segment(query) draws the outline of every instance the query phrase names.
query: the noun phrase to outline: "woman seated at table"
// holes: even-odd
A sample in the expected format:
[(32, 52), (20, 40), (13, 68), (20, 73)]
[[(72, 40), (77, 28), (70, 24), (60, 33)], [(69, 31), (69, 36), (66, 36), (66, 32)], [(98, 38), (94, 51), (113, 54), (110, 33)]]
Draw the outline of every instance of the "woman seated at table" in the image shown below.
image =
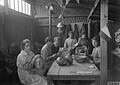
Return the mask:
[(45, 67), (46, 71), (45, 74), (47, 74), (47, 72), (49, 69), (51, 65), (51, 60), (50, 60), (52, 55), (53, 55), (52, 51), (53, 43), (51, 38), (50, 37), (46, 37), (45, 42), (47, 43), (42, 47), (41, 51), (41, 55), (45, 63)]
[(87, 39), (85, 34), (83, 34), (79, 39), (77, 45), (76, 46), (75, 53), (79, 55), (81, 53), (85, 53), (83, 54), (87, 55), (89, 50), (90, 45), (89, 47), (90, 42), (88, 42), (88, 39)]
[(78, 40), (74, 39), (74, 35), (72, 31), (70, 31), (68, 35), (70, 36), (65, 40), (64, 47), (65, 48), (70, 49), (78, 42), (76, 41)]
[(59, 52), (60, 44), (59, 40), (60, 42), (60, 37), (55, 37), (54, 40), (52, 48), (52, 53), (55, 54)]
[(96, 37), (92, 38), (92, 43), (94, 47), (92, 52), (91, 57), (92, 57), (94, 62), (99, 69), (100, 69), (100, 65), (101, 57), (100, 44), (100, 37), (98, 36), (94, 36)]
[(27, 85), (47, 85), (47, 81), (46, 80), (43, 76), (43, 68), (44, 70), (43, 66), (43, 62), (45, 62), (41, 59), (43, 58), (40, 58), (40, 55), (35, 55), (31, 50), (31, 45), (30, 40), (26, 39), (22, 41), (21, 46), (21, 51), (19, 55), (17, 57), (17, 62), (18, 72), (19, 78), (22, 84)]
[(46, 44), (42, 47), (41, 52), (41, 56), (42, 56), (44, 60), (46, 60), (53, 54), (52, 51), (52, 45), (53, 47), (52, 39), (50, 37), (46, 37), (45, 42)]
[(59, 37), (55, 37), (54, 40), (53, 44), (51, 48), (52, 54), (51, 52), (51, 57), (50, 55), (48, 61), (47, 59), (48, 63), (47, 61), (49, 67), (51, 67), (52, 63), (58, 58), (59, 54), (60, 43), (59, 40), (60, 38)]

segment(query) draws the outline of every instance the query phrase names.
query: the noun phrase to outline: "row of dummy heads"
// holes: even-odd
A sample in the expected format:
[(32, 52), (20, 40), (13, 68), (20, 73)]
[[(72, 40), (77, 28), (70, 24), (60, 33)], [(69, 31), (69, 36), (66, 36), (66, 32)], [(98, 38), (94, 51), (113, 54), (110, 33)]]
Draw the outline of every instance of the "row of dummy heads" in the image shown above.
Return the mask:
[[(22, 51), (23, 50), (24, 50), (26, 44), (29, 43), (31, 46), (31, 41), (28, 39), (24, 39), (21, 43), (20, 47)], [(53, 38), (47, 37), (45, 39), (46, 44), (48, 42), (52, 42), (53, 41), (54, 42), (60, 40), (60, 38), (58, 37), (54, 37), (54, 40), (51, 39)]]
[[(96, 41), (99, 42), (100, 42), (100, 38), (99, 34), (97, 35), (96, 35), (91, 39)], [(84, 33), (82, 34), (81, 35), (79, 38), (88, 38), (86, 34)], [(74, 37), (74, 33), (71, 31), (68, 33), (69, 37), (71, 36), (73, 38)]]
[[(60, 39), (60, 37), (54, 37), (53, 41), (52, 39), (53, 38), (47, 37), (45, 38), (45, 42), (54, 41), (53, 42), (61, 40)], [(100, 43), (100, 36), (99, 35), (95, 35), (91, 40), (95, 40), (96, 42)], [(74, 34), (71, 30), (68, 34), (69, 36), (69, 37), (73, 38)], [(79, 38), (87, 38), (86, 34), (82, 34)], [(78, 40), (79, 40), (79, 39), (78, 38)]]
[[(55, 42), (60, 40), (60, 37), (54, 37), (54, 39), (50, 38), (51, 37), (46, 37), (45, 40), (46, 44), (48, 42), (53, 42), (51, 41)], [(21, 43), (21, 49), (24, 49), (26, 43), (30, 43), (31, 45), (31, 41), (28, 39), (24, 39)], [(98, 35), (95, 36), (91, 39), (94, 40), (99, 43), (100, 43), (100, 36)], [(71, 36), (69, 35), (73, 35), (73, 32), (70, 31), (68, 35)], [(86, 35), (85, 34), (81, 35), (85, 37), (83, 38), (86, 38)]]
[[(91, 39), (93, 40), (100, 41), (100, 36), (98, 35), (100, 34), (96, 35)], [(79, 38), (87, 38), (87, 36), (84, 32), (83, 34), (81, 34)], [(72, 36), (72, 39), (74, 37), (74, 33), (71, 31), (67, 34), (70, 36)]]

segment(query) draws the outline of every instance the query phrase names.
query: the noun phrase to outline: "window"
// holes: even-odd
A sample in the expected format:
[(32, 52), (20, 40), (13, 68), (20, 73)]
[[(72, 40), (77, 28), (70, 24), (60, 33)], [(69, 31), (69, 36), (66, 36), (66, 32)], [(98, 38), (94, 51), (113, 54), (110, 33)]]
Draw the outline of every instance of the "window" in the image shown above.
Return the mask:
[(19, 12), (22, 12), (22, 0), (19, 0)]
[(30, 15), (31, 13), (31, 5), (27, 3), (26, 4), (26, 14)]
[(4, 0), (0, 0), (0, 5), (3, 6), (4, 6)]
[(28, 14), (27, 9), (28, 11), (27, 4), (29, 3), (25, 3), (25, 13)]
[(19, 5), (19, 4), (18, 0), (15, 0), (15, 10), (18, 11)]
[(32, 5), (28, 4), (28, 15), (31, 15), (31, 6)]
[(8, 0), (8, 4), (10, 4), (8, 6), (12, 9), (16, 8), (14, 7), (15, 3), (15, 0)]
[(19, 12), (29, 15), (31, 15), (31, 5), (23, 0), (8, 0), (8, 7)]
[(22, 12), (25, 13), (25, 3), (26, 2), (22, 1)]

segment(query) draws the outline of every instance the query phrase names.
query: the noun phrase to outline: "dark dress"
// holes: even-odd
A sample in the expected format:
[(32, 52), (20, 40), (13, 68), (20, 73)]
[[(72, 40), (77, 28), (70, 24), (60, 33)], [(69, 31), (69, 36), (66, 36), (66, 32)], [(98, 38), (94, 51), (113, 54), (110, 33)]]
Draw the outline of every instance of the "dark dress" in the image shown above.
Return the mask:
[(91, 54), (93, 49), (93, 47), (90, 39), (88, 38), (81, 38), (80, 43), (80, 45), (83, 45), (87, 47), (88, 49), (88, 54)]
[(56, 47), (54, 44), (52, 47), (52, 54), (54, 54), (58, 53), (59, 49), (59, 47)]

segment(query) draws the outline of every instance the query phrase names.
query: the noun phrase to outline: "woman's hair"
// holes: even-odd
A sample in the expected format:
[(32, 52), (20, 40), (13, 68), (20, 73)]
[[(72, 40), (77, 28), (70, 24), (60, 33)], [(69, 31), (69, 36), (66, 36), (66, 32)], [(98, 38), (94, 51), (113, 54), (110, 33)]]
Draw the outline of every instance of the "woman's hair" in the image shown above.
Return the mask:
[(94, 37), (91, 39), (94, 40), (98, 43), (98, 46), (100, 46), (100, 36), (98, 35)]
[(74, 33), (71, 31), (70, 30), (68, 34), (71, 35)]
[(21, 43), (21, 50), (24, 50), (25, 46), (26, 43), (30, 43), (30, 40), (28, 39), (24, 39)]
[(68, 34), (70, 37), (70, 34), (73, 39), (74, 37), (74, 33), (71, 31), (70, 30)]
[(53, 40), (49, 37), (46, 37), (45, 39), (45, 43), (50, 42)]

